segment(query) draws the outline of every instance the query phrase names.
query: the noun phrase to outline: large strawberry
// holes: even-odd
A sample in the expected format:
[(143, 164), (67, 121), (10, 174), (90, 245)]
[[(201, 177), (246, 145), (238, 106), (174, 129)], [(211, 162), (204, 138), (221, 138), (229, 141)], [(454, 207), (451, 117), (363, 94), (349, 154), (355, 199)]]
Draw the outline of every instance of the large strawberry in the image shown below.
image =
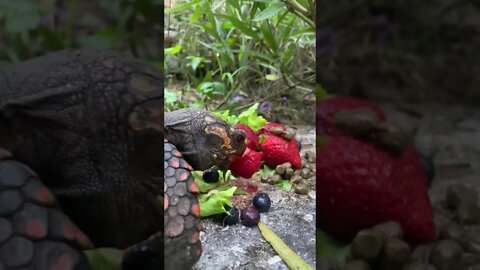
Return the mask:
[(359, 230), (371, 227), (382, 222), (392, 220), (401, 224), (405, 232), (407, 241), (414, 244), (432, 241), (434, 237), (434, 226), (431, 205), (428, 194), (425, 176), (417, 152), (411, 147), (406, 149), (398, 156), (393, 156), (371, 144), (348, 137), (339, 136), (330, 138), (328, 143), (317, 154), (317, 200), (318, 222), (320, 226), (342, 239), (351, 240)]
[(257, 148), (259, 140), (257, 135), (249, 126), (242, 124), (236, 124), (235, 127), (241, 129), (245, 132), (247, 141), (247, 147), (253, 150), (254, 150)]
[(274, 168), (278, 165), (288, 162), (290, 162), (293, 169), (302, 169), (302, 164), (299, 152), (298, 145), (296, 140), (291, 140), (289, 141), (283, 138), (273, 135), (269, 135), (265, 140), (262, 145), (262, 151), (264, 154), (264, 161), (269, 167)]
[(318, 101), (316, 108), (317, 130), (318, 134), (328, 135), (333, 136), (339, 135), (343, 135), (344, 133), (336, 128), (333, 123), (335, 114), (340, 111), (345, 109), (349, 110), (356, 109), (368, 109), (374, 112), (377, 116), (380, 122), (386, 121), (386, 117), (385, 114), (379, 106), (369, 101), (350, 97), (342, 96), (336, 96), (324, 100)]
[(235, 175), (246, 178), (250, 178), (256, 172), (260, 169), (262, 163), (262, 159), (264, 155), (262, 152), (257, 152), (248, 148), (247, 148), (242, 156), (237, 158), (231, 163), (230, 168)]

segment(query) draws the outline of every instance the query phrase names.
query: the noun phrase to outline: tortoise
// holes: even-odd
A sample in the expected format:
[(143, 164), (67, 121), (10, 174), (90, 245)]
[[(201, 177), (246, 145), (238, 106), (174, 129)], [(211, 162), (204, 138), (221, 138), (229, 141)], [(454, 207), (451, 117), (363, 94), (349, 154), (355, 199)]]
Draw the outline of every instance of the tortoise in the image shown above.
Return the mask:
[(225, 121), (202, 109), (184, 109), (164, 114), (162, 75), (151, 66), (126, 54), (108, 51), (66, 50), (52, 53), (10, 66), (0, 71), (0, 269), (91, 269), (82, 250), (104, 247), (113, 247), (123, 250), (122, 269), (191, 269), (201, 254), (199, 209), (195, 194), (199, 190), (190, 174), (193, 168), (201, 170), (218, 165), (228, 166), (230, 161), (245, 151), (245, 134), (241, 130), (230, 127)]

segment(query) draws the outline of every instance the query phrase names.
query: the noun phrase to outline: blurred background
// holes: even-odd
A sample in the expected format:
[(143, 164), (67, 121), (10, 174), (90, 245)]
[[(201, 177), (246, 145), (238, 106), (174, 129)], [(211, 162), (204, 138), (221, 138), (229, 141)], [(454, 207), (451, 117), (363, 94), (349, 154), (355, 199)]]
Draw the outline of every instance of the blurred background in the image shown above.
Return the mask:
[(460, 102), (464, 104), (478, 104), (480, 97), (480, 2), (476, 0), (393, 0), (389, 1), (373, 0), (340, 0), (336, 1), (319, 1), (319, 7), (317, 43), (317, 62), (319, 83), (330, 93), (336, 93), (387, 101), (404, 101), (421, 103), (427, 101), (450, 102)]
[(162, 36), (163, 38), (162, 17), (163, 0), (107, 0), (91, 1), (69, 0), (0, 0), (0, 63), (4, 64), (21, 61), (53, 51), (69, 48), (104, 49), (112, 49), (129, 52), (138, 57), (149, 62), (159, 68), (163, 68)]

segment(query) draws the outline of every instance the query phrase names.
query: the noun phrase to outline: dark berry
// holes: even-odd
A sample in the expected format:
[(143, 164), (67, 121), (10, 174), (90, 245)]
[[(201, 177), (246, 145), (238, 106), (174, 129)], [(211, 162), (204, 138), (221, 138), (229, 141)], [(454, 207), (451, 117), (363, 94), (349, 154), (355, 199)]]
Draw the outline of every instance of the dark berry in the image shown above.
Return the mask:
[(252, 227), (256, 225), (260, 220), (260, 215), (258, 211), (254, 208), (252, 207), (248, 207), (250, 208), (243, 209), (241, 212), (241, 219), (243, 224), (248, 227)]
[(271, 201), (267, 193), (258, 193), (254, 196), (253, 201), (253, 206), (261, 213), (266, 212), (270, 209), (271, 205)]
[(430, 186), (435, 176), (435, 166), (433, 162), (432, 157), (427, 156), (423, 154), (420, 154), (420, 160), (423, 168), (427, 176), (427, 184), (430, 188)]
[(210, 183), (214, 183), (218, 182), (219, 178), (219, 174), (217, 168), (212, 168), (205, 170), (203, 173), (203, 178), (205, 182)]
[(229, 225), (234, 225), (238, 223), (239, 219), (239, 211), (235, 206), (231, 208), (227, 205), (225, 208), (229, 211), (230, 215), (226, 214), (224, 219), (223, 220), (223, 224), (224, 226)]

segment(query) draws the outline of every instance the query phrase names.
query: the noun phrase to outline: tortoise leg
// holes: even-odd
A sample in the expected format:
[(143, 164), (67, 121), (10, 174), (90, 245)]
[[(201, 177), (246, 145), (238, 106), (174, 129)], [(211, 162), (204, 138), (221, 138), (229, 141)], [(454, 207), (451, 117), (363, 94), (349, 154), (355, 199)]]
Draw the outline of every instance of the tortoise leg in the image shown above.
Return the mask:
[(202, 227), (200, 220), (200, 209), (196, 195), (199, 191), (191, 173), (192, 168), (183, 158), (180, 152), (171, 144), (165, 141), (164, 146), (164, 224), (165, 269), (190, 269), (198, 260), (202, 252), (201, 244), (199, 238), (199, 234)]
[(92, 247), (90, 240), (64, 215), (56, 203), (54, 197), (33, 171), (26, 166), (9, 158), (8, 152), (0, 148), (0, 269), (35, 269), (39, 270), (70, 269), (89, 269), (85, 255), (79, 250)]
[(198, 260), (202, 252), (201, 244), (199, 238), (199, 233), (202, 228), (200, 221), (200, 211), (198, 202), (195, 194), (199, 192), (198, 186), (196, 184), (191, 173), (192, 169), (190, 165), (185, 161), (180, 153), (172, 144), (164, 142), (164, 196), (163, 200), (164, 210), (164, 230), (157, 233), (145, 241), (129, 248), (124, 255), (122, 263), (122, 270), (149, 269), (184, 270), (191, 269)]

